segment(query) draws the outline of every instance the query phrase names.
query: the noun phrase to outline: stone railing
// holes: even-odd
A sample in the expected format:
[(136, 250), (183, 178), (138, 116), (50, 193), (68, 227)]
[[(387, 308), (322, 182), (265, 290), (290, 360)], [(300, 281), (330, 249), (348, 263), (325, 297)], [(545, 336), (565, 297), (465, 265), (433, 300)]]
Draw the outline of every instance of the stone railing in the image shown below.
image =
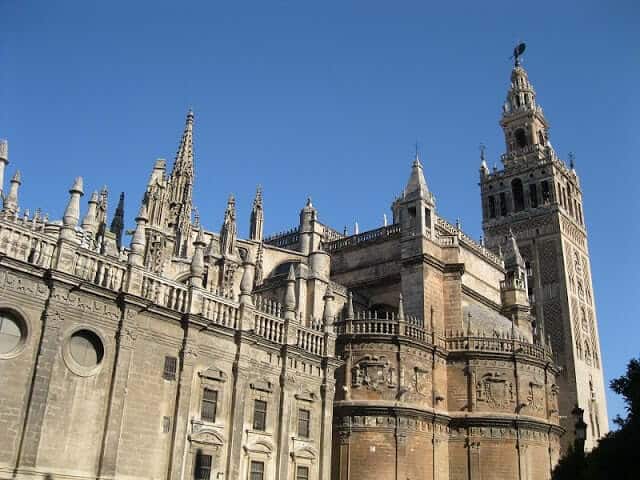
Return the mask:
[(298, 245), (300, 239), (299, 228), (293, 228), (293, 229), (266, 237), (264, 240), (264, 244), (275, 246), (281, 248), (286, 248)]
[(11, 218), (5, 217), (0, 223), (0, 253), (27, 263), (45, 268), (50, 268), (56, 245), (55, 241), (44, 234), (42, 231), (44, 224), (30, 221), (25, 221), (19, 218)]
[(200, 315), (208, 325), (217, 325), (236, 330), (243, 329), (274, 343), (294, 345), (313, 355), (334, 356), (334, 334), (320, 322), (312, 321), (312, 327), (303, 326), (302, 319), (285, 320), (283, 316), (284, 310), (280, 302), (255, 294), (250, 302), (242, 305), (235, 299), (233, 292), (216, 289), (212, 291), (168, 279), (139, 267), (133, 267), (127, 263), (124, 253), (119, 257), (111, 257), (86, 248), (78, 237), (78, 244), (69, 241), (59, 242), (59, 228), (48, 229), (50, 224), (24, 220), (13, 215), (8, 216), (0, 213), (0, 256), (4, 256), (45, 269), (52, 269), (76, 277), (80, 283), (86, 282), (116, 292), (124, 292), (141, 297), (159, 306), (184, 314)]
[(79, 249), (74, 255), (73, 274), (93, 284), (113, 290), (118, 291), (122, 290), (127, 273), (126, 266), (115, 261), (111, 261), (103, 256), (94, 253), (87, 250)]
[(323, 332), (315, 329), (302, 326), (297, 326), (297, 339), (296, 343), (299, 348), (316, 355), (322, 356), (325, 350), (324, 345), (325, 340)]
[(467, 235), (459, 228), (451, 224), (441, 217), (437, 217), (436, 223), (437, 227), (449, 235), (440, 236), (440, 241), (446, 242), (446, 245), (451, 245), (447, 242), (453, 241), (448, 239), (447, 237), (456, 236), (461, 244), (498, 266), (504, 267), (504, 263), (501, 258), (479, 243), (477, 242)]
[(452, 351), (473, 351), (491, 353), (495, 352), (511, 354), (519, 354), (534, 358), (543, 361), (552, 361), (552, 352), (548, 347), (531, 343), (521, 338), (507, 338), (509, 336), (497, 337), (465, 335), (459, 331), (455, 337), (446, 336), (445, 343), (447, 350)]
[(161, 306), (184, 313), (188, 311), (189, 295), (187, 286), (183, 284), (176, 282), (145, 272), (142, 284), (142, 296), (147, 299)]
[(513, 278), (508, 278), (504, 280), (500, 281), (500, 288), (503, 290), (509, 290), (516, 289), (525, 290), (525, 280), (515, 277), (511, 277)]
[(400, 224), (395, 224), (388, 226), (379, 228), (329, 242), (323, 243), (323, 249), (328, 252), (332, 252), (364, 243), (372, 242), (399, 236), (401, 231)]
[(225, 297), (219, 296), (211, 292), (202, 292), (202, 309), (201, 313), (203, 317), (213, 324), (227, 327), (235, 329), (238, 327), (239, 313), (239, 305)]

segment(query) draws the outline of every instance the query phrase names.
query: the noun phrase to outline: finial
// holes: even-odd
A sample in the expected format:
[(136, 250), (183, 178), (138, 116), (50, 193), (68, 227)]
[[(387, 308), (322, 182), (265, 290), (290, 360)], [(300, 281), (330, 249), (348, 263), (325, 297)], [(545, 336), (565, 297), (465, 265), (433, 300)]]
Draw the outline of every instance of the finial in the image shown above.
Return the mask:
[(575, 169), (575, 156), (574, 152), (569, 152), (568, 156), (570, 165), (570, 169), (573, 170)]
[(516, 67), (520, 66), (520, 58), (523, 54), (526, 48), (526, 44), (523, 42), (519, 42), (517, 46), (514, 49), (513, 53), (512, 58), (514, 58), (514, 67)]
[(11, 183), (16, 183), (20, 185), (21, 183), (21, 174), (20, 170), (16, 170), (11, 180)]
[(399, 295), (398, 310), (397, 317), (399, 321), (404, 321), (405, 317), (404, 311), (404, 307), (403, 296), (401, 292)]
[(307, 198), (306, 206), (309, 207), (313, 207), (312, 200), (310, 196), (308, 197)]
[(486, 147), (484, 143), (480, 143), (479, 147), (480, 153), (480, 157), (482, 162), (485, 162), (486, 160), (485, 155)]
[(384, 213), (383, 216), (383, 224), (385, 227), (388, 226), (388, 221), (386, 213)]
[(355, 221), (354, 228), (354, 234), (357, 235), (359, 234), (359, 226), (357, 221)]

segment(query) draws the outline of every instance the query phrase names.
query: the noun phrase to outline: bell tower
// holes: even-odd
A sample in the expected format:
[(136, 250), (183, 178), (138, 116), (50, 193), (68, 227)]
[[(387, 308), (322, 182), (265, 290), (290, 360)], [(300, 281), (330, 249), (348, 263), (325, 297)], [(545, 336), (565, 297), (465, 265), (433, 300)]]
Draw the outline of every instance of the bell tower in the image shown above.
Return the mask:
[(549, 125), (537, 100), (535, 91), (520, 60), (524, 44), (514, 51), (515, 63), (511, 73), (510, 84), (500, 122), (505, 138), (505, 153), (501, 155), (502, 169), (490, 170), (482, 153), (480, 172), (483, 226), (487, 246), (495, 251), (505, 251), (514, 238), (525, 265), (527, 291), (534, 321), (534, 331), (539, 341), (550, 342), (562, 371), (557, 379), (559, 390), (559, 414), (562, 425), (567, 431), (562, 440), (564, 449), (573, 443), (574, 419), (571, 413), (576, 404), (584, 410), (588, 426), (586, 448), (592, 449), (599, 438), (607, 433), (608, 427), (604, 384), (588, 247), (588, 238), (583, 212), (583, 194), (572, 156), (569, 165), (559, 158), (550, 143)]

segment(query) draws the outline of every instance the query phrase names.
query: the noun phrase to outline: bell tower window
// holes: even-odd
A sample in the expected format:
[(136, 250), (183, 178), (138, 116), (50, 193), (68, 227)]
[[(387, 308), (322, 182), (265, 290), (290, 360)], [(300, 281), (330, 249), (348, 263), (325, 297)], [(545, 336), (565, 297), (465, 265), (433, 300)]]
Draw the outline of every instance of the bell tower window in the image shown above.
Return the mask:
[(526, 134), (523, 128), (520, 128), (515, 131), (516, 143), (517, 141), (518, 148), (524, 148), (527, 144), (527, 139)]
[(514, 202), (514, 209), (516, 212), (520, 211), (524, 209), (524, 200), (523, 185), (520, 179), (516, 178), (511, 182), (513, 198)]

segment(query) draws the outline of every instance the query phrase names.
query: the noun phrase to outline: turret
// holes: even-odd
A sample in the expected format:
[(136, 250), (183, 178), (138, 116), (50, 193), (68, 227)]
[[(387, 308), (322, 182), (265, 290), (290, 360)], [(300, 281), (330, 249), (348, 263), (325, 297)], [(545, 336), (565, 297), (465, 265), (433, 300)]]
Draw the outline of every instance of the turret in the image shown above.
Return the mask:
[(19, 170), (17, 170), (12, 178), (10, 182), (9, 192), (4, 199), (4, 210), (9, 213), (14, 214), (18, 211), (18, 194), (19, 188), (21, 184), (21, 174)]
[(324, 302), (323, 317), (323, 324), (325, 328), (326, 328), (333, 324), (335, 319), (335, 315), (333, 307), (334, 299), (335, 298), (331, 284), (328, 284), (325, 293), (323, 297)]
[(531, 329), (530, 306), (528, 295), (528, 291), (526, 271), (526, 266), (523, 258), (520, 253), (515, 236), (511, 230), (502, 250), (504, 255), (504, 259), (506, 272), (505, 279), (501, 284), (501, 290), (502, 306), (503, 312), (507, 317), (512, 318), (516, 325), (522, 328)]
[(229, 257), (234, 256), (237, 237), (237, 229), (236, 220), (235, 201), (234, 196), (230, 194), (225, 212), (225, 215), (220, 235), (220, 253), (225, 257)]
[(74, 182), (74, 183), (69, 191), (70, 195), (70, 198), (63, 216), (63, 227), (61, 231), (61, 238), (67, 240), (76, 240), (75, 228), (77, 227), (80, 215), (80, 199), (83, 194), (83, 181), (82, 177), (77, 177)]
[(424, 176), (423, 167), (419, 158), (418, 152), (416, 152), (409, 179), (401, 197), (397, 199), (392, 206), (394, 218), (394, 223), (401, 223), (404, 236), (430, 236), (434, 230), (435, 212), (435, 198), (429, 190)]
[(250, 220), (250, 239), (256, 241), (261, 242), (263, 238), (263, 229), (264, 215), (263, 208), (262, 191), (260, 187), (258, 187), (253, 203)]
[(300, 252), (306, 255), (319, 249), (321, 237), (320, 227), (317, 222), (318, 212), (312, 203), (311, 198), (308, 198), (305, 206), (300, 213), (300, 224), (299, 228), (300, 244)]

